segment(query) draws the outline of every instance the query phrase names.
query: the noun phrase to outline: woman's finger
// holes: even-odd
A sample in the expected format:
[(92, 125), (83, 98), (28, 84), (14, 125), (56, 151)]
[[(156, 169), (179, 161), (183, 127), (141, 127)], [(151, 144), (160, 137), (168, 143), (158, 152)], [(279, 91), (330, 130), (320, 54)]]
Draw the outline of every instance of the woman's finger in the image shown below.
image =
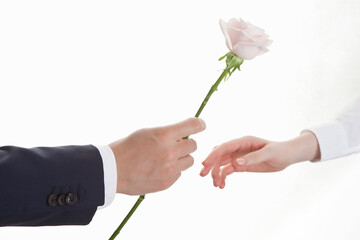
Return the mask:
[(213, 179), (213, 183), (215, 187), (218, 187), (220, 184), (220, 162), (216, 162), (213, 167), (211, 173)]
[(202, 176), (206, 176), (214, 165), (217, 162), (225, 156), (237, 152), (249, 152), (260, 149), (261, 148), (268, 143), (268, 141), (258, 138), (250, 136), (249, 136), (233, 140), (225, 143), (214, 149), (210, 154), (202, 163), (204, 166), (200, 174)]
[(222, 190), (225, 186), (225, 180), (227, 176), (235, 172), (235, 170), (232, 164), (231, 163), (225, 166), (225, 167), (221, 169), (220, 176), (220, 187)]

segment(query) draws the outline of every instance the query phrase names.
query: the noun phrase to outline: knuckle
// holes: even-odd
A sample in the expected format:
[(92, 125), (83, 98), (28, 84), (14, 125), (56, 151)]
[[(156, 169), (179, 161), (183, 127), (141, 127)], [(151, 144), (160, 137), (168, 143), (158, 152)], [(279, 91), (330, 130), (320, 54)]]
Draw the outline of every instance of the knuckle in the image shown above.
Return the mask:
[(145, 135), (146, 137), (148, 130), (147, 128), (141, 128), (143, 129), (139, 129), (134, 132), (128, 136), (131, 137), (143, 136)]
[(174, 175), (176, 171), (176, 169), (174, 165), (170, 165), (170, 164), (164, 167), (164, 178), (167, 179), (168, 179)]
[(133, 135), (137, 136), (139, 138), (143, 139), (146, 143), (153, 144), (159, 144), (158, 135), (159, 135), (158, 130), (154, 129), (146, 128), (142, 128), (144, 129), (140, 129), (134, 132)]
[(164, 157), (165, 161), (170, 161), (174, 159), (175, 157), (176, 159), (177, 150), (173, 148), (168, 149), (164, 154)]
[(157, 139), (160, 141), (164, 141), (169, 138), (169, 131), (165, 130), (167, 129), (161, 128), (156, 128), (154, 131), (154, 135), (156, 138)]

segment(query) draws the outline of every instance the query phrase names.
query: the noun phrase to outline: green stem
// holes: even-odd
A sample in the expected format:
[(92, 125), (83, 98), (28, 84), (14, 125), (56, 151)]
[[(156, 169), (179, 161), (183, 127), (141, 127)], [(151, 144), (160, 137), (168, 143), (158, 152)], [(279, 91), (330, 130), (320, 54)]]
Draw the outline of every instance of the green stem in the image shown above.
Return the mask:
[(137, 201), (127, 215), (123, 220), (119, 226), (114, 232), (110, 238), (108, 239), (110, 240), (114, 240), (124, 226), (130, 218), (134, 212), (135, 212), (137, 208), (144, 199), (145, 197), (145, 195), (140, 195)]
[(228, 72), (227, 68), (226, 70), (225, 68), (222, 73), (218, 79), (215, 83), (210, 89), (208, 93), (202, 103), (195, 116), (195, 117), (199, 117), (202, 111), (206, 105), (211, 96), (217, 89), (222, 80), (225, 78)]
[[(206, 105), (209, 100), (211, 96), (217, 89), (222, 80), (226, 77), (229, 72), (228, 68), (224, 69), (222, 73), (215, 83), (210, 89), (208, 93), (202, 103), (195, 116), (195, 117), (199, 117), (202, 111)], [(117, 228), (109, 239), (110, 240), (114, 240), (124, 226), (130, 218), (142, 201), (144, 200), (145, 196), (146, 195), (141, 195), (130, 211), (121, 223), (118, 228)], [(187, 138), (189, 137), (185, 137), (184, 139)]]

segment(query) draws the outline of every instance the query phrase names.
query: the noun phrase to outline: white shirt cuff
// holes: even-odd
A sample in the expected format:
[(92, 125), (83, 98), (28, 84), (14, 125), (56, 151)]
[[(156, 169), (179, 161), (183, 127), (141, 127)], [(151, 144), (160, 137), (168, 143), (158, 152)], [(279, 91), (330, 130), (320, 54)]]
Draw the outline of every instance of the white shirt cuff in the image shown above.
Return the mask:
[(114, 199), (116, 194), (117, 184), (117, 171), (115, 157), (110, 147), (106, 145), (102, 146), (96, 146), (99, 151), (102, 158), (103, 163), (104, 181), (104, 204), (103, 206), (99, 206), (98, 209), (101, 209), (106, 207), (110, 205)]
[(346, 130), (343, 125), (343, 124), (337, 121), (333, 121), (335, 122), (331, 122), (313, 127), (306, 129), (314, 133), (317, 138), (319, 145), (321, 156), (321, 161), (329, 160), (343, 156), (349, 154), (348, 140)]

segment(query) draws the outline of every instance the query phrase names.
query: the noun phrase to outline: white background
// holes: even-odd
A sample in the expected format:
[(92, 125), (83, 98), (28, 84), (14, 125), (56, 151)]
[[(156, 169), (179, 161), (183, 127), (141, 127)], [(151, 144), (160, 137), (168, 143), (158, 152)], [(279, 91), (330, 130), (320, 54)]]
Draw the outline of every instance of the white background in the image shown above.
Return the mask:
[[(201, 116), (207, 123), (207, 131), (194, 137), (198, 143), (198, 150), (194, 155), (196, 162), (193, 168), (183, 173), (182, 177), (170, 190), (149, 195), (123, 230), (120, 239), (360, 239), (360, 156), (356, 155), (324, 163), (303, 163), (292, 166), (282, 172), (265, 174), (239, 173), (229, 177), (225, 190), (214, 189), (210, 177), (200, 178), (201, 163), (214, 146), (228, 140), (246, 135), (252, 135), (276, 141), (284, 140), (297, 136), (302, 129), (328, 121), (360, 94), (360, 2), (356, 0), (308, 0), (196, 1), (192, 0), (172, 1), (13, 1), (1, 0), (0, 7), (0, 145), (13, 145), (27, 147), (78, 144), (107, 144), (140, 128), (158, 126), (179, 121), (194, 115), (205, 95), (225, 66), (216, 60), (227, 52), (224, 38), (218, 25), (218, 18), (241, 17), (265, 29), (274, 41), (269, 53), (244, 63), (241, 71), (234, 74), (229, 81), (222, 83)], [(108, 239), (137, 198), (117, 194), (116, 200), (107, 208), (98, 211), (89, 226), (22, 228), (0, 228), (0, 239)]]

